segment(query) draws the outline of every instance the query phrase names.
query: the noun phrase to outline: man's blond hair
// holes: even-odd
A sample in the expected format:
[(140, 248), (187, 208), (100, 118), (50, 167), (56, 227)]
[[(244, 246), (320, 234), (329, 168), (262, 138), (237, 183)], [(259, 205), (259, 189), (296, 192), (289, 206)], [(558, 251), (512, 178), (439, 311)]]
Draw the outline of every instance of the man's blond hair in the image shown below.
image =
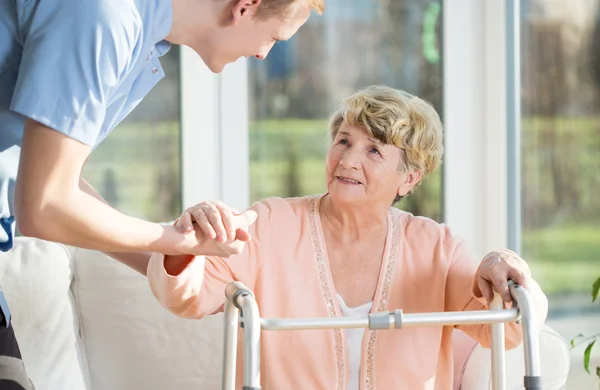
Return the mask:
[(325, 7), (325, 0), (262, 0), (260, 4), (256, 15), (258, 18), (265, 19), (276, 16), (285, 16), (292, 7), (302, 3), (309, 4), (313, 10), (319, 14), (323, 14)]

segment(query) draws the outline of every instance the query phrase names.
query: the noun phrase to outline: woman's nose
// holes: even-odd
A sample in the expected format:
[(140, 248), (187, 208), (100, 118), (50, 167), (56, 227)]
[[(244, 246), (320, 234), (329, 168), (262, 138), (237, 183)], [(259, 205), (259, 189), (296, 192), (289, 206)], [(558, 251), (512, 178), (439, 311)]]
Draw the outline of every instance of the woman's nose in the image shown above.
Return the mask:
[(343, 168), (350, 169), (359, 169), (361, 162), (361, 156), (360, 152), (355, 149), (357, 148), (350, 148), (345, 151), (340, 160), (340, 164)]

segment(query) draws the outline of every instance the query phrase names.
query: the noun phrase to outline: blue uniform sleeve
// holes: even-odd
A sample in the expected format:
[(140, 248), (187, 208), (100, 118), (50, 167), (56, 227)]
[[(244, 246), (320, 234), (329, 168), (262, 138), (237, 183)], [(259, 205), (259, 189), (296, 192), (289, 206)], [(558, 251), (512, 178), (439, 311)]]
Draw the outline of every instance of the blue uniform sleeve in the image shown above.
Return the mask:
[(81, 1), (77, 0), (26, 1), (25, 4), (35, 4), (36, 9), (22, 13), (29, 16), (20, 22), (20, 30), (23, 41), (23, 53), (16, 85), (11, 104), (11, 110), (39, 122), (85, 144), (93, 146), (98, 138), (111, 97), (120, 83), (131, 70), (139, 47), (138, 43), (141, 32), (141, 22), (134, 6), (123, 1), (113, 0)]

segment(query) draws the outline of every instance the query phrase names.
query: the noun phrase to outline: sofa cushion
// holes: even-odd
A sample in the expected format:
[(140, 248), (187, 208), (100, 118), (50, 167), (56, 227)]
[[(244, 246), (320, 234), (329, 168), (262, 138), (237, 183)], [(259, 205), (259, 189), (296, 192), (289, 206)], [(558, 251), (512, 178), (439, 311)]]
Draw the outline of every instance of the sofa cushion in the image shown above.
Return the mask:
[(0, 283), (5, 293), (11, 309), (13, 326), (29, 376), (37, 389), (52, 390), (80, 390), (88, 388), (86, 384), (87, 365), (79, 341), (79, 333), (78, 318), (74, 308), (70, 287), (72, 275), (70, 263), (71, 257), (67, 248), (58, 244), (35, 239), (18, 237), (12, 250), (8, 252), (0, 252)]
[(80, 311), (82, 332), (90, 365), (90, 376), (93, 390), (127, 390), (136, 389), (153, 390), (176, 389), (181, 390), (220, 389), (222, 360), (223, 320), (221, 314), (201, 321), (182, 319), (166, 311), (158, 302), (152, 294), (146, 278), (131, 269), (99, 252), (77, 249), (75, 253), (75, 277), (73, 289)]
[[(539, 341), (543, 390), (559, 390), (564, 389), (570, 368), (569, 350), (565, 341), (561, 336), (546, 325), (540, 330)], [(461, 390), (480, 390), (491, 389), (491, 355), (490, 350), (477, 345), (468, 358), (462, 379)], [(520, 344), (517, 348), (507, 351), (505, 356), (506, 366), (506, 390), (523, 390), (523, 378), (525, 374), (523, 344)]]

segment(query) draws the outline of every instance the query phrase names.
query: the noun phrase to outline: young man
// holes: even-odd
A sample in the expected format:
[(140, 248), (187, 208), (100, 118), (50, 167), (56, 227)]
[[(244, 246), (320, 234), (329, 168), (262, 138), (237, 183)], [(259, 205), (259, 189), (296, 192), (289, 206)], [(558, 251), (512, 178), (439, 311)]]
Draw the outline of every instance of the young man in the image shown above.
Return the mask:
[[(322, 13), (325, 0), (94, 0), (0, 0), (0, 227), (0, 249), (7, 251), (12, 247), (15, 225), (23, 235), (103, 251), (145, 275), (149, 252), (176, 254), (198, 254), (210, 238), (248, 240), (244, 229), (254, 221), (255, 215), (248, 213), (237, 215), (225, 206), (227, 237), (207, 237), (197, 231), (160, 225), (123, 215), (108, 205), (79, 175), (90, 153), (143, 98), (164, 75), (159, 60), (172, 44), (186, 45), (194, 49), (213, 73), (221, 72), (225, 65), (243, 56), (265, 58), (275, 41), (289, 39), (307, 20), (312, 10)], [(21, 361), (19, 349), (10, 324), (10, 316), (4, 296), (0, 291), (0, 389), (28, 389), (32, 387)]]

